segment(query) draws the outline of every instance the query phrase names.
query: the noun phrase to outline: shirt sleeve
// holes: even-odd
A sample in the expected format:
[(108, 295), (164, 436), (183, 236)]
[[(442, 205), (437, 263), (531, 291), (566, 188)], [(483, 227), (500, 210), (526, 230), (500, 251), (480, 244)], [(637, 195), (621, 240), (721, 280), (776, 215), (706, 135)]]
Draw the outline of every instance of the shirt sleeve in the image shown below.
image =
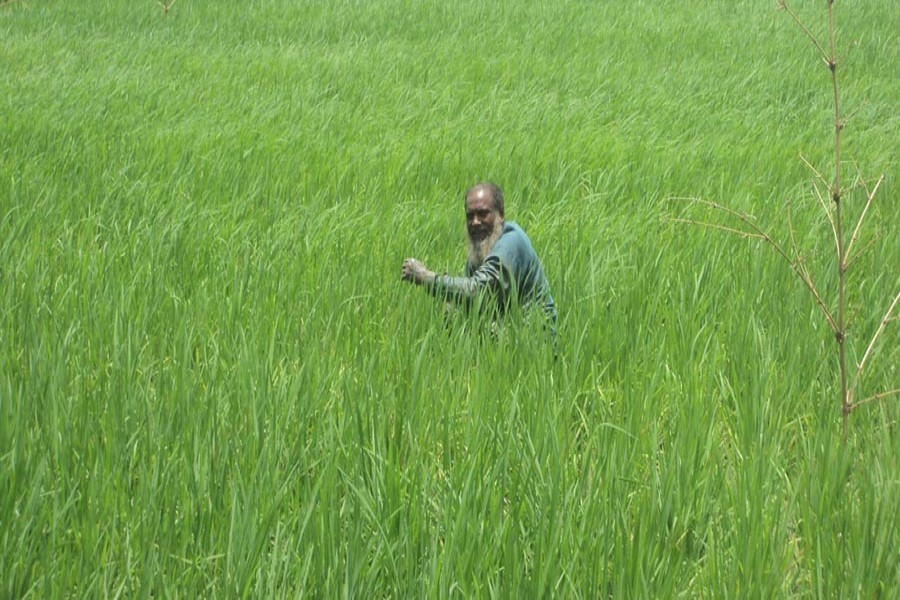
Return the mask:
[(495, 255), (489, 255), (481, 266), (469, 277), (452, 277), (444, 275), (438, 275), (429, 289), (434, 296), (459, 303), (469, 302), (485, 290), (489, 290), (503, 297), (507, 296), (510, 286), (510, 278), (508, 272), (503, 266), (499, 257)]

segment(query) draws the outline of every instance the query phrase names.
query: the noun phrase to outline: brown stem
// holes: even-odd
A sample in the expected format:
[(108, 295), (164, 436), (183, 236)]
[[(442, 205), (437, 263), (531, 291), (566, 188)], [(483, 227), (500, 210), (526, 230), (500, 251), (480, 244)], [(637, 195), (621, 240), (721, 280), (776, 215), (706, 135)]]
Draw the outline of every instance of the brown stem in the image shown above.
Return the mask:
[(900, 395), (900, 389), (896, 389), (883, 392), (872, 396), (860, 401), (853, 404), (851, 410), (855, 410), (862, 405), (881, 399), (892, 396), (896, 395)]
[(789, 238), (791, 243), (791, 247), (796, 260), (802, 263), (802, 259), (798, 248), (795, 239), (794, 230), (791, 216), (790, 203), (789, 201), (786, 205), (786, 215), (788, 227), (789, 234)]
[(900, 292), (894, 299), (880, 323), (868, 346), (858, 367), (851, 387), (849, 402), (852, 407), (852, 395), (858, 384), (859, 379), (868, 359), (872, 353), (878, 339), (884, 330), (888, 322), (892, 321), (892, 315), (900, 300)]
[(842, 435), (845, 444), (848, 430), (848, 418), (852, 407), (849, 394), (846, 358), (845, 313), (845, 282), (846, 266), (843, 236), (843, 221), (841, 197), (841, 128), (839, 94), (837, 75), (837, 61), (835, 47), (834, 0), (829, 0), (828, 5), (829, 36), (830, 54), (827, 61), (832, 80), (834, 101), (835, 155), (835, 178), (832, 190), (832, 198), (835, 204), (835, 222), (838, 239), (838, 330), (835, 335), (839, 346), (839, 362), (841, 378)]
[(669, 218), (671, 222), (683, 223), (720, 230), (723, 231), (734, 234), (740, 237), (759, 238), (764, 237), (758, 234), (724, 226), (714, 223), (681, 218)]
[(824, 185), (829, 186), (829, 183), (825, 177), (800, 153), (800, 159), (816, 176)]
[(164, 12), (164, 18), (167, 18), (169, 11), (176, 1), (177, 0), (171, 0), (164, 2), (161, 0), (156, 0), (157, 4), (161, 7)]
[(884, 179), (884, 175), (882, 173), (871, 192), (869, 192), (868, 187), (863, 184), (866, 190), (867, 196), (866, 204), (862, 213), (858, 221), (846, 250), (846, 261), (843, 268), (844, 268), (845, 272), (849, 265), (849, 261), (853, 259), (851, 255), (854, 243), (857, 241), (861, 227), (880, 185)]
[[(819, 43), (814, 36), (799, 18), (787, 5), (785, 1), (781, 0), (779, 3), (779, 7), (787, 12), (795, 22), (804, 32), (819, 51), (823, 59), (828, 63), (828, 55)], [(830, 0), (829, 7), (834, 1)]]
[(849, 121), (854, 118), (859, 111), (868, 104), (864, 101), (858, 106), (854, 109), (848, 114), (843, 117), (842, 126), (846, 126)]
[[(816, 302), (833, 332), (837, 336), (838, 329), (836, 321), (822, 299), (814, 283), (808, 273), (799, 261), (792, 260), (784, 249), (767, 233), (754, 223), (750, 216), (712, 201), (695, 198), (670, 198), (670, 200), (679, 200), (702, 204), (726, 213), (738, 219), (754, 231), (750, 232), (734, 231), (744, 237), (760, 237), (781, 256), (786, 260), (798, 277), (802, 280), (814, 297)], [(719, 229), (730, 229), (722, 226), (715, 226)], [(706, 224), (712, 227), (713, 224)]]
[(813, 180), (812, 184), (815, 196), (825, 212), (832, 231), (835, 244), (836, 253), (838, 248), (837, 241), (837, 232), (834, 220), (829, 209), (828, 208), (817, 183)]

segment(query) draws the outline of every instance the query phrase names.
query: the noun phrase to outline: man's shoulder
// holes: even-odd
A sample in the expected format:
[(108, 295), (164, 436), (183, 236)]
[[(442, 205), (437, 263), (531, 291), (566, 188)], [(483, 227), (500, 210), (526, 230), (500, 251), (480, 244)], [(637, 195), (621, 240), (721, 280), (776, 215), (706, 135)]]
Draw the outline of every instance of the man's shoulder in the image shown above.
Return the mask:
[(506, 263), (513, 261), (520, 262), (527, 259), (533, 252), (530, 240), (521, 227), (516, 222), (505, 222), (502, 234), (494, 246), (490, 254), (496, 256)]
[(524, 231), (516, 222), (508, 221), (504, 225), (500, 240), (516, 241), (527, 240), (528, 238)]

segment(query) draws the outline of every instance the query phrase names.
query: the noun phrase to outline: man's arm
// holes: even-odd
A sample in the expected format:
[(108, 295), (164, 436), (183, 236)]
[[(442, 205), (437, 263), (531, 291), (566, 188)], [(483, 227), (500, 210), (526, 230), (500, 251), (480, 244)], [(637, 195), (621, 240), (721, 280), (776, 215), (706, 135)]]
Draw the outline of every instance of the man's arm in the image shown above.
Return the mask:
[(490, 255), (485, 261), (470, 277), (454, 277), (443, 275), (435, 275), (429, 288), (431, 293), (437, 297), (453, 301), (458, 303), (467, 302), (475, 298), (483, 291), (489, 289), (506, 295), (510, 286), (508, 274), (502, 265), (498, 256)]
[(438, 275), (431, 271), (421, 262), (412, 258), (404, 260), (401, 279), (419, 285), (424, 285), (434, 296), (458, 303), (468, 302), (473, 299), (484, 290), (488, 289), (507, 294), (510, 287), (510, 277), (506, 270), (502, 267), (500, 259), (495, 255), (489, 255), (481, 266), (470, 277), (453, 277), (445, 275)]

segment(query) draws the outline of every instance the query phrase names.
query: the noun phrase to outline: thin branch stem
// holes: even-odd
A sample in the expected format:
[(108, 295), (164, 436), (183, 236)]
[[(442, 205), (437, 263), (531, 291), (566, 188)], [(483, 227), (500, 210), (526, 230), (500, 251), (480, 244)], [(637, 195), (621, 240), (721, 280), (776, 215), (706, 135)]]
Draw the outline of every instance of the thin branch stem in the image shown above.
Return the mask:
[(896, 395), (900, 395), (900, 389), (894, 389), (877, 394), (860, 401), (852, 405), (851, 410), (854, 410), (863, 405), (868, 403), (888, 397)]
[(848, 375), (846, 350), (845, 308), (846, 298), (845, 294), (846, 276), (846, 254), (843, 236), (841, 149), (841, 136), (842, 124), (840, 115), (839, 88), (837, 76), (837, 58), (835, 46), (834, 0), (828, 0), (828, 35), (830, 52), (826, 58), (832, 81), (834, 108), (835, 153), (835, 179), (830, 193), (835, 206), (835, 225), (837, 234), (838, 254), (837, 266), (838, 272), (838, 309), (837, 328), (835, 335), (839, 348), (839, 364), (841, 384), (842, 428), (842, 440), (846, 443), (849, 425), (848, 420), (852, 406), (851, 389), (848, 385)]
[(835, 244), (836, 252), (839, 252), (837, 231), (834, 220), (818, 186), (814, 180), (812, 184), (817, 199), (824, 210), (832, 231)]
[[(700, 198), (690, 197), (674, 197), (669, 200), (680, 201), (705, 205), (727, 213), (737, 218), (746, 223), (755, 229), (759, 229), (753, 222), (755, 217), (740, 212), (718, 203)], [(760, 234), (765, 233), (760, 230)]]
[(874, 240), (870, 240), (853, 255), (846, 258), (846, 271), (855, 263), (857, 259), (864, 255), (875, 243), (876, 239), (872, 239)]
[(790, 206), (790, 202), (788, 202), (786, 206), (786, 216), (788, 225), (790, 242), (795, 257), (800, 261), (800, 256), (795, 239), (793, 226), (792, 222)]
[(737, 229), (731, 228), (714, 223), (680, 218), (670, 218), (669, 220), (673, 222), (683, 223), (706, 227), (731, 233), (743, 238), (762, 238), (764, 237), (758, 234)]
[[(838, 242), (838, 237), (834, 218), (817, 185), (816, 181), (813, 181), (813, 187), (816, 197), (823, 209), (831, 227), (836, 245), (836, 251), (840, 254), (840, 245)], [(823, 183), (827, 189), (831, 185), (820, 172), (800, 153), (800, 160), (816, 175), (817, 179)]]
[(801, 161), (816, 175), (819, 180), (823, 182), (824, 185), (829, 186), (831, 185), (822, 174), (801, 154), (799, 156)]
[(161, 7), (164, 12), (164, 17), (167, 17), (168, 13), (177, 0), (169, 0), (165, 2), (161, 0), (156, 0), (156, 3)]
[(827, 62), (829, 61), (829, 57), (827, 53), (819, 43), (811, 32), (793, 11), (789, 8), (784, 0), (779, 0), (779, 7), (787, 12), (795, 22), (804, 32), (820, 53), (821, 57)]
[(857, 174), (857, 180), (852, 187), (861, 187), (865, 190), (867, 197), (871, 194), (867, 183), (856, 161), (851, 161)]
[(861, 227), (880, 185), (884, 179), (884, 175), (882, 174), (877, 181), (870, 194), (866, 185), (867, 200), (863, 211), (858, 221), (846, 250), (845, 257), (845, 262), (842, 268), (846, 271), (851, 257), (851, 253), (854, 243), (857, 241)]
[(858, 367), (851, 387), (851, 401), (852, 399), (852, 393), (856, 388), (861, 374), (867, 362), (873, 351), (875, 344), (889, 321), (891, 321), (893, 312), (900, 301), (900, 293), (898, 293), (894, 299), (878, 327), (870, 342)]
[(832, 330), (836, 334), (840, 331), (834, 318), (822, 299), (813, 281), (798, 262), (791, 259), (785, 250), (767, 233), (755, 224), (750, 216), (712, 201), (696, 198), (671, 198), (671, 200), (681, 200), (701, 204), (726, 213), (735, 217), (749, 227), (755, 235), (751, 237), (760, 237), (786, 260), (792, 269), (807, 287), (814, 297), (816, 302)]
[(809, 278), (810, 276), (795, 240), (794, 228), (793, 226), (790, 207), (790, 202), (788, 202), (786, 206), (786, 215), (789, 232), (789, 237), (794, 257), (799, 268), (802, 272), (800, 277)]
[[(824, 211), (832, 229), (838, 252), (840, 252), (836, 227), (835, 222), (830, 210), (827, 205), (815, 181), (813, 181), (813, 187), (816, 197)], [(828, 188), (832, 186), (821, 173), (800, 153), (800, 160), (815, 174), (817, 179), (823, 183)]]
[(863, 102), (848, 114), (844, 116), (841, 123), (842, 127), (846, 126), (850, 121), (866, 104), (866, 102)]

